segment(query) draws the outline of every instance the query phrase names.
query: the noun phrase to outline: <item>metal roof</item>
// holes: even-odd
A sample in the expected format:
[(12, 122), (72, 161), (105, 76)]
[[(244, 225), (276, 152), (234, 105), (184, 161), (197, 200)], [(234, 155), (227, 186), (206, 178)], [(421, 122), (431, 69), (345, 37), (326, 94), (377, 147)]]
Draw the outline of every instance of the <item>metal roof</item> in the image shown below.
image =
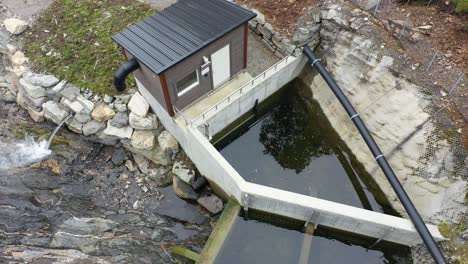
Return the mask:
[(111, 38), (124, 48), (141, 62), (158, 75), (181, 61), (225, 35), (256, 16), (256, 14), (232, 3), (225, 0), (179, 0), (178, 2), (113, 36)]

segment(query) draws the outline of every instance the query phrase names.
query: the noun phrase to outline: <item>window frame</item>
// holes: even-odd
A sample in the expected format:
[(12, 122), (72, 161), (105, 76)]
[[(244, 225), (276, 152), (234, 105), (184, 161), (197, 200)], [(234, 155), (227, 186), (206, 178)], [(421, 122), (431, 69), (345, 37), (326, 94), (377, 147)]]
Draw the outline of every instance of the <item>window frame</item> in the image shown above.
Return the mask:
[(195, 71), (197, 78), (196, 82), (186, 87), (181, 91), (179, 91), (178, 86), (177, 84), (182, 80), (192, 74), (194, 73), (192, 72), (189, 74), (178, 80), (175, 84), (176, 92), (177, 92), (177, 96), (180, 97), (186, 94), (193, 89), (198, 86), (199, 86), (200, 82), (200, 78), (198, 69), (195, 70)]

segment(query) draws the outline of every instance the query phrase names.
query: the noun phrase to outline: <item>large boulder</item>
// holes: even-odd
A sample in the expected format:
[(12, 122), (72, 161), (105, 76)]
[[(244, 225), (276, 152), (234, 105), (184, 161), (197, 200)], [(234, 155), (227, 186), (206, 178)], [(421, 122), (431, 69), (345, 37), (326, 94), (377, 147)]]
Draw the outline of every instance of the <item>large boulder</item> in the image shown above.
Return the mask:
[(131, 112), (129, 115), (129, 123), (134, 129), (145, 130), (150, 130), (157, 129), (158, 127), (158, 123), (156, 115), (152, 114), (148, 114), (146, 117), (138, 116), (140, 115), (133, 113), (135, 112)]
[(133, 148), (143, 150), (150, 150), (154, 148), (155, 137), (152, 131), (135, 131), (132, 136), (131, 139), (130, 143)]
[(46, 97), (46, 89), (40, 86), (35, 85), (31, 83), (24, 78), (21, 78), (19, 81), (21, 88), (30, 96), (34, 98)]
[(142, 95), (138, 92), (136, 92), (131, 98), (128, 104), (128, 109), (137, 115), (144, 117), (146, 116), (149, 110), (149, 105), (148, 103)]
[(129, 127), (129, 126), (121, 128), (119, 128), (115, 127), (110, 124), (110, 121), (108, 121), (107, 124), (107, 128), (102, 132), (102, 136), (107, 137), (116, 137), (121, 139), (126, 138), (126, 139), (130, 139), (133, 133), (133, 128)]
[(56, 124), (59, 124), (63, 122), (69, 115), (69, 113), (66, 108), (62, 105), (53, 101), (49, 101), (43, 104), (44, 114), (45, 118), (52, 121)]
[(5, 27), (8, 32), (12, 34), (17, 35), (21, 34), (29, 27), (28, 23), (22, 20), (15, 18), (9, 18), (4, 21), (4, 23)]
[(179, 145), (177, 139), (171, 134), (167, 131), (163, 131), (158, 137), (158, 141), (159, 145), (163, 151), (165, 151), (171, 154), (176, 154), (179, 150)]
[(59, 79), (52, 75), (35, 74), (32, 74), (28, 75), (24, 78), (31, 84), (37, 86), (45, 87), (46, 88), (51, 87), (59, 83)]
[(196, 175), (194, 167), (192, 165), (188, 165), (186, 162), (182, 161), (178, 161), (174, 163), (172, 170), (173, 173), (183, 181), (186, 183), (191, 185), (194, 181)]
[(97, 106), (96, 106), (92, 113), (92, 116), (94, 120), (101, 122), (107, 121), (111, 119), (116, 115), (115, 111), (106, 104), (101, 104)]

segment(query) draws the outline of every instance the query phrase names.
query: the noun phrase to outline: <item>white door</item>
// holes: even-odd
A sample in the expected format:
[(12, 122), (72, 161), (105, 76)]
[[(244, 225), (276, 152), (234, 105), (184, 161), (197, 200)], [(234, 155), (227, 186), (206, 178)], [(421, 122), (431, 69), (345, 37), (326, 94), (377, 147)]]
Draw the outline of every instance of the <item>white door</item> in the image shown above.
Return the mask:
[(213, 54), (211, 56), (213, 75), (213, 84), (215, 88), (230, 78), (230, 48), (229, 44), (224, 47)]

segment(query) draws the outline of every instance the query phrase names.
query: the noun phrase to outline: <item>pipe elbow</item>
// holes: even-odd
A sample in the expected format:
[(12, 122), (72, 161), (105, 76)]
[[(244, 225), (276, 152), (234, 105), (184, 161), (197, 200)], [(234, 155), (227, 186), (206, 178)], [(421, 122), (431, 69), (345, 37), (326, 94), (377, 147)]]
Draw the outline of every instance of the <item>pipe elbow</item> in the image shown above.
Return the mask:
[(114, 76), (114, 80), (113, 82), (116, 89), (120, 92), (124, 91), (126, 89), (126, 85), (125, 82), (129, 74), (139, 68), (139, 64), (136, 58), (131, 58), (133, 59), (129, 60), (120, 66)]

